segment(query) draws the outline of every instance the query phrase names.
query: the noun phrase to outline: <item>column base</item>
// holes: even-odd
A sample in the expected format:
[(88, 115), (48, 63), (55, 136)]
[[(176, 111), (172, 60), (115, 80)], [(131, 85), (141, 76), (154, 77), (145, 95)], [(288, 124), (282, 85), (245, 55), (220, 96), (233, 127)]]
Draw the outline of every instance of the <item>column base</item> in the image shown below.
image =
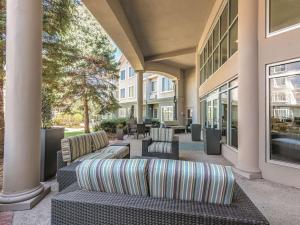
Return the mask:
[(10, 195), (0, 194), (0, 211), (16, 211), (27, 210), (31, 209), (36, 205), (51, 191), (51, 186), (42, 185), (32, 191), (17, 195)]
[(241, 170), (235, 167), (233, 167), (233, 172), (237, 173), (237, 174), (250, 180), (255, 179), (261, 179), (262, 177), (262, 176), (261, 172), (252, 172)]

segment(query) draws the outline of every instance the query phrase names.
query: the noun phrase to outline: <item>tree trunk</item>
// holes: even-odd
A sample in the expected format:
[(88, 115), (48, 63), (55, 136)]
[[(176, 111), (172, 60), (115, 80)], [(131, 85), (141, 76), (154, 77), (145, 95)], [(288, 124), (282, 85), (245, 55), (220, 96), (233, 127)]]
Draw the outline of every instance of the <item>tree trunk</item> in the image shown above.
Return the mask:
[(90, 133), (89, 120), (89, 110), (87, 96), (84, 96), (83, 99), (84, 115), (84, 127), (85, 133)]
[(2, 69), (0, 72), (0, 155), (3, 156), (4, 148), (4, 115), (4, 98), (3, 94), (4, 80), (4, 72)]

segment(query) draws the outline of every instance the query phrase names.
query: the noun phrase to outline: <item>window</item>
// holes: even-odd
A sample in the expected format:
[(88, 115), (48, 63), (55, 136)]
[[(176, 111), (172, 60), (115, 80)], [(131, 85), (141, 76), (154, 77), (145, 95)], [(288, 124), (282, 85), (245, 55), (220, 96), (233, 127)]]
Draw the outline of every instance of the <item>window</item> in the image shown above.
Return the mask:
[(120, 80), (125, 80), (126, 76), (125, 70), (121, 70), (120, 76)]
[(200, 103), (201, 119), (201, 123), (204, 124), (204, 127), (217, 129), (221, 130), (222, 139), (222, 143), (227, 144), (235, 148), (238, 148), (238, 96), (237, 79), (226, 84), (214, 91), (213, 91), (205, 97), (203, 97)]
[(120, 97), (121, 99), (126, 98), (125, 88), (121, 88), (120, 91)]
[(128, 97), (131, 98), (135, 97), (134, 92), (134, 86), (130, 86), (128, 89)]
[(229, 34), (229, 42), (230, 40), (229, 47), (229, 57), (233, 55), (238, 49), (238, 21), (236, 21), (230, 29)]
[(228, 4), (227, 4), (224, 9), (221, 15), (220, 20), (220, 37), (222, 38), (226, 31), (227, 31), (228, 27)]
[(135, 76), (135, 72), (133, 68), (131, 67), (129, 67), (129, 77), (134, 77)]
[(211, 33), (207, 38), (207, 42), (206, 42), (200, 55), (200, 82), (201, 84), (220, 68), (228, 59), (231, 56), (238, 50), (238, 0), (227, 0), (226, 4), (220, 16), (217, 20), (215, 25)]
[(268, 155), (271, 160), (296, 164), (300, 164), (300, 105), (300, 58), (299, 61), (288, 62), (275, 65), (268, 66), (267, 74), (269, 82), (267, 82), (269, 92), (268, 113), (269, 118), (268, 121), (268, 135), (269, 139), (268, 148)]
[(228, 92), (223, 92), (225, 93), (221, 93), (220, 98), (220, 110), (221, 124), (221, 129), (222, 143), (227, 143), (227, 127), (228, 120), (227, 116), (228, 110)]
[(228, 49), (227, 45), (228, 41), (228, 37), (227, 36), (222, 40), (221, 44), (220, 48), (221, 46), (221, 65), (223, 65), (227, 60), (227, 56), (228, 58), (227, 53)]
[(300, 25), (300, 1), (298, 0), (266, 0), (268, 1), (269, 9), (269, 33), (280, 31), (296, 26), (299, 27)]
[(163, 77), (162, 80), (162, 92), (171, 91), (175, 88), (174, 87), (173, 81), (167, 78)]
[(230, 119), (231, 123), (230, 138), (230, 145), (236, 148), (238, 148), (238, 90), (239, 89), (235, 88), (231, 90), (230, 91)]
[(158, 117), (158, 110), (159, 109), (155, 108), (153, 110), (153, 118), (157, 119)]
[(156, 92), (157, 90), (157, 81), (156, 80), (152, 80), (151, 83), (151, 92)]
[(173, 121), (174, 117), (174, 107), (172, 106), (162, 106), (161, 109), (161, 120), (162, 122), (167, 121)]

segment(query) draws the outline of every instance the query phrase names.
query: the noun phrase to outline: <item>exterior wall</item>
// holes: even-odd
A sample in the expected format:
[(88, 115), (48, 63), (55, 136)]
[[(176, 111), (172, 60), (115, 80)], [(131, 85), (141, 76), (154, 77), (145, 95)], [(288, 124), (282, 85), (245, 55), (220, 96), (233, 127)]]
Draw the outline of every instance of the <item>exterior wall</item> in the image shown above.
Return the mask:
[[(273, 63), (290, 60), (296, 58), (300, 58), (300, 47), (299, 42), (300, 32), (300, 28), (289, 31), (269, 37), (266, 37), (266, 1), (258, 1), (258, 15), (259, 13), (258, 22), (258, 75), (259, 112), (259, 166), (263, 178), (279, 183), (300, 188), (300, 179), (294, 179), (300, 177), (300, 166), (296, 166), (288, 163), (279, 163), (269, 162), (267, 156), (267, 149), (268, 145), (267, 140), (267, 128), (266, 123), (267, 119), (266, 110), (267, 109), (266, 100), (268, 97), (266, 90), (266, 66)], [(225, 82), (237, 76), (239, 69), (239, 50), (221, 67), (200, 86), (198, 86), (198, 97), (204, 96), (220, 86)], [(198, 46), (196, 58), (199, 58), (200, 51), (205, 40), (210, 31), (214, 20), (219, 14), (218, 9), (222, 8), (223, 0), (217, 0), (209, 18), (207, 25)], [(238, 164), (238, 150), (236, 150), (227, 145), (222, 145), (222, 155), (227, 159), (235, 166)], [(189, 93), (185, 89), (186, 100), (185, 107), (188, 107), (191, 103)], [(188, 74), (186, 77), (185, 88), (191, 84), (192, 80)], [(196, 62), (196, 74), (200, 74), (199, 67), (199, 59)]]
[(259, 1), (259, 26), (258, 30), (259, 52), (259, 63), (258, 67), (259, 83), (259, 105), (259, 158), (260, 168), (262, 172), (262, 176), (266, 179), (280, 183), (300, 188), (300, 165), (298, 168), (287, 165), (289, 164), (283, 165), (275, 164), (267, 161), (266, 154), (266, 149), (268, 145), (267, 140), (267, 130), (266, 123), (267, 119), (266, 112), (266, 100), (268, 96), (266, 92), (266, 65), (277, 62), (284, 61), (296, 58), (300, 58), (300, 47), (299, 42), (300, 32), (300, 28), (273, 36), (266, 38), (266, 6), (265, 1)]
[[(196, 101), (200, 102), (200, 98), (211, 92), (217, 88), (221, 86), (228, 81), (235, 78), (238, 74), (238, 50), (213, 74), (200, 86), (200, 81), (197, 82), (198, 87), (196, 92), (198, 96), (197, 95)], [(215, 23), (215, 19), (219, 17), (223, 9), (223, 7), (226, 1), (221, 0), (217, 0), (211, 12), (206, 25), (202, 36), (199, 42), (196, 55), (196, 74), (197, 80), (199, 80), (200, 74), (200, 58), (199, 56), (204, 45)], [(237, 162), (237, 150), (233, 148), (226, 144), (222, 144), (222, 155), (230, 162), (235, 166)], [(200, 111), (200, 106), (198, 103), (197, 105), (200, 116), (199, 120), (203, 117)], [(198, 123), (202, 121), (197, 121)]]

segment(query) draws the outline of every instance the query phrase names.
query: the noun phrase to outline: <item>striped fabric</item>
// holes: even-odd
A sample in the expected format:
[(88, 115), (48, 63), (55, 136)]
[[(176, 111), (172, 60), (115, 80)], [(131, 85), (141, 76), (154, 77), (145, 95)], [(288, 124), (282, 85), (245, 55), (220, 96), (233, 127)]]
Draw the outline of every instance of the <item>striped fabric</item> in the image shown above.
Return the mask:
[(87, 134), (88, 135), (84, 135), (67, 138), (61, 140), (62, 153), (63, 159), (66, 162), (71, 162), (80, 157), (87, 154), (92, 152), (92, 141), (91, 136)]
[(160, 198), (175, 199), (197, 201), (205, 203), (223, 204), (226, 205), (231, 204), (234, 188), (234, 182), (235, 180), (231, 168), (232, 167), (210, 164), (187, 161), (168, 160), (160, 159), (152, 159), (149, 164), (148, 173), (150, 196)]
[(153, 142), (152, 144), (148, 146), (148, 152), (153, 152), (168, 153), (172, 153), (172, 143), (168, 142)]
[(124, 194), (148, 196), (148, 187), (146, 178), (147, 174), (147, 159), (133, 159), (129, 160), (123, 159), (108, 159), (106, 160), (86, 160), (81, 163), (76, 169), (77, 178), (78, 184), (81, 189), (91, 191), (95, 191)]
[(150, 135), (153, 141), (164, 142), (171, 142), (173, 139), (174, 134), (174, 130), (170, 128), (151, 128), (150, 133)]
[(115, 158), (121, 159), (125, 157), (125, 156), (129, 154), (129, 147), (125, 146), (108, 146), (98, 151), (105, 153), (111, 153), (115, 155), (117, 157)]
[(81, 162), (88, 159), (117, 159), (118, 157), (117, 155), (112, 152), (104, 152), (100, 151), (98, 152), (94, 152), (80, 157), (75, 160), (75, 161), (79, 161)]
[(94, 151), (99, 150), (109, 145), (109, 140), (107, 135), (105, 131), (97, 131), (99, 132), (95, 132), (90, 134), (92, 138), (93, 145), (93, 149)]

